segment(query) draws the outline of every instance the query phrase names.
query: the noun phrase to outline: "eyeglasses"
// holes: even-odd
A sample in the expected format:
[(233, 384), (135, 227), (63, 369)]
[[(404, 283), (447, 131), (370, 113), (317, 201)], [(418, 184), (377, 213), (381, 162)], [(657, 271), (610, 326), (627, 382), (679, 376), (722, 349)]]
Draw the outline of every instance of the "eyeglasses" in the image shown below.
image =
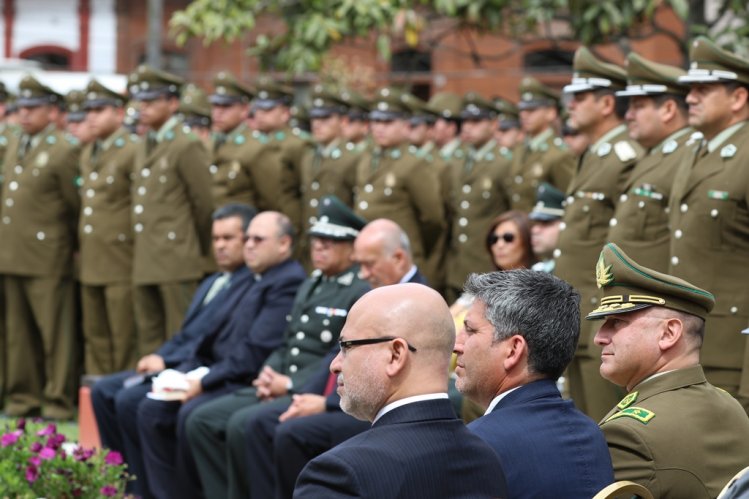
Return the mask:
[(254, 235), (248, 235), (244, 236), (244, 242), (251, 241), (254, 245), (258, 245), (260, 244), (268, 238), (266, 237)]
[(490, 246), (495, 245), (501, 238), (504, 242), (508, 244), (512, 243), (515, 239), (515, 234), (511, 233), (504, 233), (499, 235), (495, 234), (491, 234), (488, 238), (488, 242)]
[[(403, 338), (388, 336), (384, 336), (386, 337), (371, 338), (352, 340), (339, 340), (340, 349), (344, 354), (353, 347), (356, 346), (377, 344), (392, 341)], [(406, 341), (408, 348), (411, 352), (415, 352), (418, 350)]]

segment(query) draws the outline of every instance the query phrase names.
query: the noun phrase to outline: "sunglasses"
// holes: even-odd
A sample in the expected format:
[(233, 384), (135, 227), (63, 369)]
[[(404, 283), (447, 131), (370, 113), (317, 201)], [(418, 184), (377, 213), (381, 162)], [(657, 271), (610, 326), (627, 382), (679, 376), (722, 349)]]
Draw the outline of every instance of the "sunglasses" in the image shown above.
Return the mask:
[(508, 244), (512, 243), (515, 239), (515, 234), (511, 233), (504, 233), (499, 235), (495, 234), (491, 234), (488, 238), (489, 247), (495, 245), (501, 238), (504, 242)]

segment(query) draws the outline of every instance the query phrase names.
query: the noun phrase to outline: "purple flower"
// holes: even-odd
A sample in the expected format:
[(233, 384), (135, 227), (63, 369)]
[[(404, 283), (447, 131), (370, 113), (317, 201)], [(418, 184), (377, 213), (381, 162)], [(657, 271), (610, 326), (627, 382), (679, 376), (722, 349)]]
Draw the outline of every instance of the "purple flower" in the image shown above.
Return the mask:
[(75, 460), (80, 462), (84, 462), (91, 458), (94, 453), (94, 449), (87, 449), (79, 446), (75, 448), (73, 452), (73, 456)]
[(43, 460), (49, 460), (53, 459), (56, 455), (56, 450), (52, 448), (48, 447), (44, 447), (39, 453), (39, 457)]
[(118, 492), (116, 487), (110, 485), (106, 485), (100, 489), (100, 493), (104, 496), (108, 497), (112, 497), (116, 495)]
[(54, 449), (58, 449), (65, 440), (65, 436), (61, 434), (53, 434), (48, 437), (47, 440), (46, 446)]
[(37, 467), (41, 465), (41, 459), (37, 456), (33, 456), (28, 459), (28, 460), (30, 464)]
[(37, 436), (40, 436), (55, 435), (57, 431), (56, 425), (53, 423), (49, 423), (48, 426), (41, 430), (37, 431)]
[(34, 453), (38, 453), (43, 447), (41, 443), (34, 441), (30, 446), (30, 450)]
[(16, 425), (18, 430), (24, 430), (26, 425), (26, 421), (25, 418), (19, 418)]
[(113, 451), (109, 451), (105, 458), (105, 463), (108, 465), (119, 465), (123, 464), (123, 460), (122, 456), (119, 452)]
[(5, 447), (15, 444), (23, 433), (23, 430), (18, 430), (5, 434), (4, 433), (0, 439), (0, 446)]
[(28, 482), (31, 483), (35, 482), (38, 478), (38, 469), (35, 465), (31, 465), (26, 468), (26, 470), (25, 477)]

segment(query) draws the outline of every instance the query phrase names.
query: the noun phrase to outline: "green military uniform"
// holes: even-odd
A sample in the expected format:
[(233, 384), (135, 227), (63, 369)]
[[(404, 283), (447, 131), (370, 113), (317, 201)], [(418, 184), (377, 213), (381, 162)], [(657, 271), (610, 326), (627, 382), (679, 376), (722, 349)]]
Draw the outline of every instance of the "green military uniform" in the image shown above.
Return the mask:
[[(543, 182), (537, 187), (536, 199), (536, 203), (533, 209), (529, 214), (529, 219), (536, 223), (561, 223), (561, 220), (564, 215), (564, 207), (565, 193), (548, 183)], [(532, 270), (550, 273), (554, 273), (555, 263), (553, 257), (546, 260), (541, 260), (531, 266)], [(546, 255), (535, 255), (540, 258), (546, 258)]]
[[(415, 264), (422, 269), (444, 227), (444, 211), (440, 193), (440, 184), (437, 172), (423, 159), (408, 151), (408, 147), (405, 143), (398, 146), (386, 148), (376, 147), (364, 153), (357, 166), (357, 187), (355, 195), (355, 212), (369, 221), (380, 218), (390, 219), (398, 224), (409, 237)], [(370, 119), (390, 120), (407, 118), (408, 108), (401, 99), (401, 94), (393, 89), (384, 88), (379, 91)]]
[[(243, 122), (228, 133), (215, 135), (213, 143), (213, 163), (209, 168), (213, 180), (212, 189), (215, 206), (219, 207), (229, 203), (246, 203), (262, 211), (274, 209), (278, 201), (264, 195), (267, 189), (263, 188), (268, 176), (276, 176), (275, 172), (269, 171), (268, 162), (263, 157), (271, 152), (266, 140), (261, 140), (261, 132), (253, 132)], [(214, 79), (214, 92), (209, 98), (212, 105), (224, 105), (249, 102), (254, 96), (253, 90), (236, 79), (231, 73), (221, 71)]]
[[(749, 353), (746, 336), (737, 334), (749, 324), (749, 290), (741, 270), (749, 260), (749, 170), (746, 165), (749, 160), (749, 125), (744, 121), (726, 128), (711, 140), (701, 145), (698, 154), (693, 161), (685, 160), (674, 182), (670, 201), (671, 257), (669, 272), (710, 290), (716, 297), (716, 306), (707, 319), (707, 335), (702, 352), (702, 363), (709, 381), (737, 396), (745, 409), (749, 409)], [(682, 81), (699, 83), (704, 81), (739, 82), (749, 86), (749, 63), (744, 59), (721, 50), (705, 38), (699, 38), (694, 43), (689, 57), (693, 62), (687, 75)]]
[[(668, 271), (670, 231), (668, 225), (668, 205), (671, 188), (678, 167), (686, 159), (690, 161), (694, 151), (687, 145), (694, 142), (691, 129), (687, 127), (673, 133), (647, 152), (634, 168), (624, 186), (625, 193), (621, 195), (610, 223), (608, 241), (616, 243), (633, 258), (644, 266), (663, 272)], [(664, 95), (685, 96), (687, 88), (677, 83), (678, 77), (685, 72), (679, 68), (653, 63), (631, 52), (628, 58), (628, 85), (626, 90), (616, 93), (622, 96), (659, 96)]]
[(178, 112), (183, 123), (191, 127), (199, 127), (211, 129), (211, 109), (208, 97), (203, 90), (193, 84), (187, 84), (182, 90)]
[[(133, 277), (135, 314), (138, 331), (138, 355), (144, 355), (155, 350), (179, 328), (198, 281), (202, 277), (204, 261), (210, 253), (212, 200), (209, 167), (210, 161), (209, 154), (203, 143), (173, 115), (156, 133), (150, 132), (147, 140), (142, 141), (137, 150), (132, 189), (134, 244)], [(135, 98), (140, 100), (158, 98), (166, 93), (173, 94), (178, 91), (181, 80), (172, 75), (141, 66), (138, 71)]]
[[(537, 188), (541, 182), (546, 182), (563, 191), (567, 189), (575, 167), (576, 161), (564, 142), (550, 126), (534, 137), (526, 137), (524, 144), (517, 145), (513, 152), (512, 165), (504, 187), (510, 195), (510, 209), (528, 212), (533, 208)], [(531, 77), (526, 77), (521, 81), (520, 90), (521, 97), (518, 107), (521, 111), (535, 109), (541, 107), (557, 107), (559, 97), (556, 92)]]
[(83, 107), (83, 104), (85, 100), (85, 95), (84, 91), (78, 90), (70, 90), (65, 96), (66, 117), (66, 122), (71, 123), (79, 123), (85, 120), (86, 113)]
[[(357, 93), (349, 90), (342, 90), (339, 95), (342, 101), (346, 103), (348, 107), (348, 111), (347, 115), (349, 122), (359, 122), (363, 123), (369, 121), (370, 104), (364, 97)], [(344, 147), (351, 152), (360, 153), (371, 147), (371, 142), (368, 136), (357, 141), (347, 141)]]
[[(82, 209), (78, 230), (80, 245), (80, 273), (85, 351), (85, 373), (90, 374), (106, 374), (133, 368), (136, 361), (136, 333), (133, 309), (132, 286), (133, 235), (131, 220), (131, 181), (138, 138), (122, 127), (105, 139), (99, 139), (85, 147), (81, 155)], [(95, 109), (109, 106), (119, 108), (125, 104), (122, 96), (93, 80), (86, 89), (85, 109)]]
[[(79, 147), (51, 123), (33, 136), (25, 134), (10, 143), (4, 162), (3, 204), (0, 208), (3, 253), (0, 257), (0, 273), (5, 275), (7, 346), (7, 414), (18, 416), (38, 411), (43, 404), (42, 414), (51, 418), (69, 418), (73, 416), (76, 322), (73, 274), (73, 255), (79, 208), (77, 184)], [(58, 105), (62, 97), (29, 76), (21, 80), (19, 106)]]
[[(509, 171), (511, 155), (500, 152), (496, 140), (492, 139), (478, 147), (466, 146), (466, 151), (456, 150), (454, 156), (455, 160), (452, 164), (452, 188), (451, 201), (452, 225), (447, 260), (447, 291), (448, 301), (454, 301), (461, 293), (465, 280), (470, 273), (480, 273), (492, 271), (495, 267), (485, 247), (486, 238), (491, 224), (494, 219), (509, 208), (509, 200), (504, 185), (504, 180)], [(469, 119), (487, 117), (491, 119), (496, 116), (496, 110), (492, 104), (476, 94), (470, 93), (464, 97), (464, 108), (460, 116)]]
[[(642, 148), (628, 137), (626, 126), (622, 124), (611, 129), (590, 146), (581, 159), (567, 192), (568, 196), (557, 250), (555, 250), (555, 274), (573, 285), (581, 293), (581, 306), (583, 310), (597, 303), (597, 293), (595, 281), (588, 270), (591, 262), (595, 261), (608, 236), (609, 224), (632, 169), (642, 155)], [(593, 331), (588, 323), (582, 322), (577, 354), (568, 368), (571, 395), (579, 409), (595, 419), (601, 417), (620, 397), (614, 386), (601, 378), (598, 373), (599, 349), (592, 344)], [(564, 91), (573, 93), (589, 91), (599, 88), (622, 90), (626, 83), (626, 74), (620, 67), (600, 62), (583, 46), (575, 55), (575, 75)], [(608, 86), (600, 87), (606, 81)]]
[[(608, 444), (616, 480), (629, 480), (643, 485), (657, 498), (715, 498), (728, 481), (749, 462), (749, 419), (739, 403), (729, 394), (707, 382), (701, 365), (682, 364), (683, 368), (653, 367), (649, 375), (631, 387), (630, 391), (599, 423)], [(664, 307), (704, 319), (715, 304), (713, 295), (685, 281), (639, 265), (614, 244), (607, 244), (601, 253), (596, 269), (596, 278), (604, 293), (599, 307), (588, 315), (588, 319), (599, 319), (652, 306)], [(672, 358), (676, 364), (691, 353), (687, 346), (684, 353), (676, 352)], [(706, 339), (714, 332), (707, 328)], [(618, 366), (623, 370), (627, 368), (626, 362)]]
[[(291, 379), (287, 395), (274, 400), (290, 401), (290, 396), (298, 391), (312, 374), (319, 370), (323, 358), (335, 345), (345, 322), (348, 311), (359, 298), (369, 290), (369, 285), (358, 278), (358, 267), (353, 266), (336, 275), (325, 275), (317, 269), (299, 286), (285, 332), (283, 345), (269, 356), (264, 364)], [(205, 404), (193, 412), (187, 423), (188, 436), (207, 497), (234, 497), (237, 490), (248, 490), (246, 470), (239, 465), (245, 460), (245, 440), (239, 436), (245, 431), (245, 421), (260, 405), (254, 389), (249, 387)], [(321, 200), (316, 223), (310, 229), (309, 236), (340, 241), (353, 241), (365, 222), (357, 217), (338, 198), (326, 197)], [(236, 489), (234, 494), (227, 494), (227, 481)], [(227, 467), (227, 452), (232, 455)]]

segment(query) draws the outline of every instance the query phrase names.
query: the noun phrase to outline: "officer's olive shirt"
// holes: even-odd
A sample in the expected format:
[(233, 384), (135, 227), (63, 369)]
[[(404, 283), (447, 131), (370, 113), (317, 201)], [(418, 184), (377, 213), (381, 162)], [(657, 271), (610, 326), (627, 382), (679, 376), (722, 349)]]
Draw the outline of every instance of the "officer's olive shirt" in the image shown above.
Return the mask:
[(561, 138), (556, 136), (552, 128), (547, 129), (518, 146), (513, 151), (512, 164), (509, 175), (506, 177), (505, 186), (510, 198), (511, 209), (530, 212), (535, 204), (536, 191), (540, 182), (547, 182), (563, 192), (567, 190), (575, 168), (576, 162), (574, 157)]
[(742, 370), (742, 386), (738, 394), (745, 398), (749, 397), (749, 383), (743, 380), (749, 375), (749, 358), (746, 354), (747, 338), (739, 332), (749, 325), (749, 291), (743, 271), (749, 261), (749, 148), (749, 126), (742, 122), (729, 127), (699, 149), (707, 148), (706, 155), (685, 162), (673, 185), (670, 208), (671, 240), (669, 273), (715, 294), (716, 305), (708, 317), (706, 325), (707, 332), (702, 350), (701, 364), (707, 368)]
[(89, 285), (100, 285), (130, 282), (132, 278), (133, 234), (131, 216), (131, 190), (134, 162), (139, 141), (138, 137), (121, 127), (104, 140), (98, 140), (85, 146), (81, 156), (81, 190), (82, 210), (79, 225), (81, 283)]
[(621, 195), (610, 223), (608, 242), (616, 243), (629, 256), (643, 266), (664, 273), (668, 271), (670, 235), (668, 207), (672, 184), (678, 169), (684, 160), (691, 160), (693, 153), (690, 144), (693, 129), (686, 127), (673, 133), (649, 151), (636, 165), (625, 184), (625, 193)]
[(280, 168), (276, 178), (276, 183), (274, 197), (278, 206), (278, 210), (287, 215), (301, 234), (306, 228), (302, 221), (302, 210), (300, 190), (302, 179), (301, 165), (303, 156), (313, 147), (313, 143), (307, 134), (297, 129), (296, 132), (288, 127), (269, 134), (270, 138), (277, 143), (277, 158), (280, 163)]
[(202, 141), (173, 116), (163, 125), (159, 131), (140, 143), (137, 155), (132, 187), (132, 220), (135, 237), (133, 272), (133, 283), (144, 285), (196, 280), (203, 276), (204, 258), (210, 253), (213, 200), (211, 192), (210, 155)]
[(80, 202), (78, 193), (79, 159), (80, 150), (75, 140), (64, 135), (51, 124), (31, 138), (25, 134), (18, 139), (10, 141), (4, 163), (4, 178), (0, 219), (3, 251), (0, 255), (0, 273), (23, 276), (44, 277), (67, 277), (73, 274), (72, 256), (76, 245), (76, 234)]

